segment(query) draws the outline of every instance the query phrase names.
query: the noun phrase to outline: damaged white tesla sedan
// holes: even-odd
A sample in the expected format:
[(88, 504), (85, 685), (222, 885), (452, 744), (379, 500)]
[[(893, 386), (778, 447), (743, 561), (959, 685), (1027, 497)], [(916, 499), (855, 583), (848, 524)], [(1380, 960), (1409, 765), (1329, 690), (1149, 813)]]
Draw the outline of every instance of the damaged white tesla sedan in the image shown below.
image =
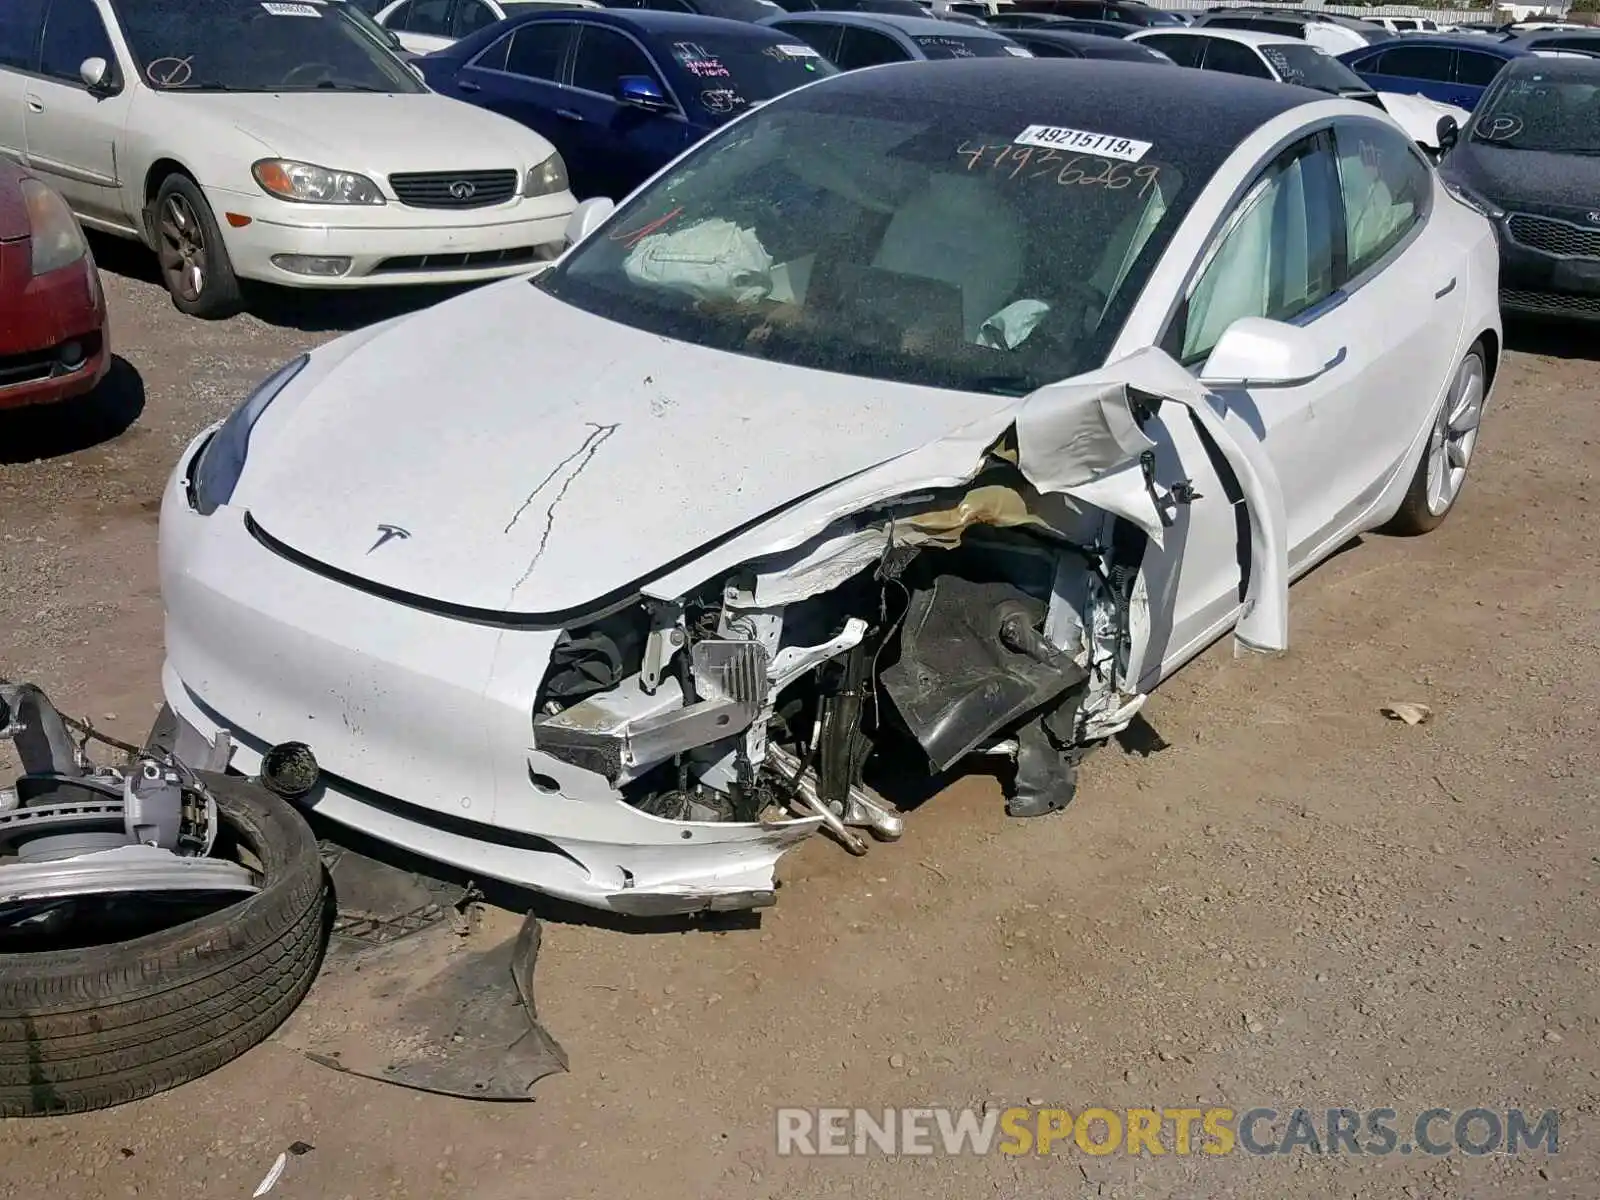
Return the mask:
[(166, 735), (194, 754), (225, 730), (233, 764), (335, 821), (439, 861), (601, 908), (649, 914), (770, 904), (777, 858), (822, 827), (855, 851), (900, 834), (900, 814), (862, 776), (868, 758), (898, 739), (934, 775), (982, 752), (1014, 759), (1007, 804), (1017, 817), (1050, 813), (1071, 799), (1081, 756), (1131, 722), (1153, 686), (1222, 634), (1266, 653), (1287, 646), (1289, 582), (1362, 529), (1431, 529), (1460, 494), (1500, 351), (1496, 241), (1486, 218), (1449, 194), (1403, 130), (1370, 106), (1264, 82), (1121, 63), (986, 60), (887, 67), (828, 79), (762, 106), (665, 169), (541, 276), (508, 281), (338, 340), (289, 363), (186, 451), (163, 498), (160, 559), (167, 617)]

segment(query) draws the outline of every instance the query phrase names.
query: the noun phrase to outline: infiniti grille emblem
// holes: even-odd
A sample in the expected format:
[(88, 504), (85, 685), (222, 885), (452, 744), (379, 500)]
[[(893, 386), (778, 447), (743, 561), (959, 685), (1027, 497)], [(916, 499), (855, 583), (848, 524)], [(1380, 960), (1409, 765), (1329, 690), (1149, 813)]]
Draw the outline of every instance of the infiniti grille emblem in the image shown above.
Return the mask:
[(393, 524), (380, 524), (376, 527), (380, 534), (377, 539), (369, 549), (367, 553), (372, 553), (392, 540), (398, 539), (403, 540), (407, 539), (412, 535), (405, 529)]
[(458, 201), (465, 201), (470, 199), (475, 195), (476, 187), (472, 182), (465, 180), (458, 180), (449, 185), (449, 194)]

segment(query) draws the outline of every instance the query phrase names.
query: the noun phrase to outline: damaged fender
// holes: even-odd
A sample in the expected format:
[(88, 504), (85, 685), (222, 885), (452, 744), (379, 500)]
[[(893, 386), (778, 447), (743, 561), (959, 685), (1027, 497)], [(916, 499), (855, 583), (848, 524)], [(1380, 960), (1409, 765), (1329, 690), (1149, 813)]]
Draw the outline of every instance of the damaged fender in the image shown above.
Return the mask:
[(887, 531), (874, 528), (851, 531), (813, 544), (830, 526), (848, 516), (915, 493), (959, 486), (975, 478), (993, 448), (1015, 430), (1015, 464), (1039, 492), (1059, 494), (1130, 521), (1160, 546), (1165, 525), (1158, 499), (1143, 476), (1139, 457), (1153, 445), (1139, 427), (1140, 411), (1169, 402), (1186, 409), (1233, 470), (1249, 515), (1252, 569), (1235, 632), (1238, 649), (1271, 653), (1288, 648), (1288, 525), (1281, 484), (1258, 436), (1241, 418), (1219, 411), (1206, 387), (1162, 350), (1148, 346), (1081, 377), (1036, 389), (1012, 408), (967, 425), (934, 442), (849, 478), (776, 521), (730, 539), (703, 557), (646, 583), (641, 590), (650, 598), (669, 602), (711, 576), (760, 559), (756, 596), (759, 604), (784, 604), (825, 590), (876, 560), (890, 540)]
[(1135, 523), (1159, 546), (1164, 522), (1154, 494), (1140, 471), (1138, 457), (1154, 446), (1139, 427), (1139, 409), (1171, 402), (1187, 409), (1230, 466), (1242, 491), (1250, 521), (1252, 570), (1235, 632), (1238, 646), (1251, 651), (1280, 652), (1287, 648), (1289, 567), (1287, 515), (1280, 482), (1257, 436), (1242, 420), (1220, 414), (1207, 389), (1165, 352), (1150, 346), (1071, 382), (1047, 386), (1029, 394), (1016, 418), (1017, 465), (1027, 479), (1043, 492), (1061, 492)]

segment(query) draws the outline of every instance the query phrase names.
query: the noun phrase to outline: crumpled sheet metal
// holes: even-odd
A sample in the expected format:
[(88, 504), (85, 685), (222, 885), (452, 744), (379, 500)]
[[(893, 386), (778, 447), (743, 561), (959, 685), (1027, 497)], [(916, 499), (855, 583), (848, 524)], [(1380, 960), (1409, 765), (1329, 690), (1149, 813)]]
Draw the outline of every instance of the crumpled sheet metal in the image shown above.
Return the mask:
[[(1242, 490), (1250, 521), (1252, 570), (1235, 635), (1240, 648), (1272, 653), (1288, 648), (1288, 524), (1281, 486), (1260, 438), (1241, 418), (1213, 407), (1211, 393), (1165, 352), (1149, 346), (1070, 382), (1049, 385), (930, 444), (852, 476), (784, 518), (724, 542), (713, 553), (648, 583), (643, 592), (658, 599), (672, 600), (720, 572), (802, 547), (840, 519), (918, 491), (958, 486), (975, 478), (1009, 430), (1015, 430), (1015, 462), (1026, 479), (1042, 493), (1057, 493), (1133, 522), (1160, 547), (1165, 527), (1138, 460), (1153, 445), (1133, 417), (1133, 403), (1140, 395), (1185, 408), (1222, 453)], [(853, 542), (847, 534), (801, 556), (816, 578), (843, 581), (828, 566), (834, 548), (847, 548), (863, 566), (870, 562), (867, 537)], [(776, 586), (769, 595), (786, 594), (790, 600), (814, 593)]]
[(1133, 420), (1130, 402), (1139, 394), (1186, 407), (1224, 456), (1243, 491), (1250, 520), (1252, 570), (1236, 631), (1237, 644), (1252, 651), (1277, 652), (1288, 648), (1288, 522), (1280, 483), (1259, 438), (1244, 421), (1218, 414), (1207, 388), (1162, 350), (1148, 346), (1071, 383), (1047, 386), (1028, 395), (1016, 419), (1019, 470), (1041, 491), (1061, 491), (1135, 522), (1160, 546), (1161, 518), (1138, 463), (1138, 456), (1153, 446)]

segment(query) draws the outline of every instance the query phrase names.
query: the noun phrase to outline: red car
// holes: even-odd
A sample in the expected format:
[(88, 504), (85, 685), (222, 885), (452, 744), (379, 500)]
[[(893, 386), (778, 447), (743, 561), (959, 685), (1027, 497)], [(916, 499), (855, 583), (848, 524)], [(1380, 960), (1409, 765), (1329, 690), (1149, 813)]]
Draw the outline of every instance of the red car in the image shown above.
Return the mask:
[(77, 221), (60, 196), (47, 185), (7, 160), (0, 159), (0, 409), (57, 401), (89, 391), (105, 376), (110, 364), (105, 302), (93, 257)]

